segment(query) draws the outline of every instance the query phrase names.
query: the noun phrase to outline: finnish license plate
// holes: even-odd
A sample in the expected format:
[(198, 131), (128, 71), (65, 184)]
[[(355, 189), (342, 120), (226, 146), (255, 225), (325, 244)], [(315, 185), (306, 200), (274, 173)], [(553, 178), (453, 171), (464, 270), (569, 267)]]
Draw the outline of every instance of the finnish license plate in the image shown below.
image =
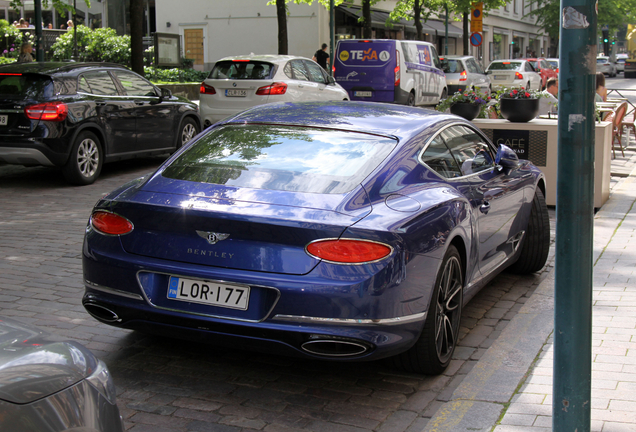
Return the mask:
[(245, 97), (247, 96), (247, 92), (246, 90), (234, 89), (227, 89), (225, 94), (226, 94), (227, 97)]
[(504, 75), (494, 75), (494, 79), (499, 80), (505, 80), (507, 77)]
[(8, 117), (7, 115), (0, 115), (0, 126), (5, 126), (7, 125)]
[(210, 281), (191, 279), (171, 276), (170, 278), (167, 297), (170, 299), (189, 302), (201, 303), (216, 306), (243, 310), (247, 310), (249, 302), (250, 287), (246, 286), (229, 284)]
[(372, 91), (355, 91), (354, 94), (354, 96), (359, 97), (372, 97)]

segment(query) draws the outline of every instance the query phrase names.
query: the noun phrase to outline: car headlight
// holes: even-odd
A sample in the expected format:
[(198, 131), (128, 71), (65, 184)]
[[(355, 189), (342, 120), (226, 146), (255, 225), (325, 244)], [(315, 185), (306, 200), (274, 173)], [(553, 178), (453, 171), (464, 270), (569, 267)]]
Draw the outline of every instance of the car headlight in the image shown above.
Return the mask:
[(97, 366), (95, 370), (86, 380), (93, 387), (112, 404), (116, 404), (116, 389), (111, 375), (104, 361), (98, 360)]

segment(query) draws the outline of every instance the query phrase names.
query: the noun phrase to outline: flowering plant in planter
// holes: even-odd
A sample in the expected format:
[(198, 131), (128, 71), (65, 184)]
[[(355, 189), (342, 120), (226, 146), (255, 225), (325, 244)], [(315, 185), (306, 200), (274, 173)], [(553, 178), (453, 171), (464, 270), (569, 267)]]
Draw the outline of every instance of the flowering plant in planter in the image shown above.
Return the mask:
[(484, 106), (490, 101), (491, 97), (489, 96), (485, 96), (477, 91), (471, 89), (467, 89), (462, 92), (459, 91), (443, 100), (435, 107), (437, 111), (444, 112), (448, 109), (453, 105), (460, 103), (476, 104)]
[(515, 99), (532, 99), (541, 98), (541, 93), (533, 90), (526, 89), (523, 87), (517, 88), (505, 89), (500, 93), (500, 98)]

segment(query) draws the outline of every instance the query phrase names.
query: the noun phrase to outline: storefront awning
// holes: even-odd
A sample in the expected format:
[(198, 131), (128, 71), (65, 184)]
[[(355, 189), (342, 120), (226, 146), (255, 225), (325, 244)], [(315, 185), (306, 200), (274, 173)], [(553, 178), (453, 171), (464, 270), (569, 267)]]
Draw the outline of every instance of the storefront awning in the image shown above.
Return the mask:
[[(434, 34), (438, 37), (444, 37), (445, 33), (445, 23), (438, 20), (429, 20), (423, 23), (423, 32)], [(384, 28), (389, 28), (386, 23), (390, 13), (386, 11), (371, 10), (371, 17), (372, 25)], [(357, 19), (360, 18), (362, 12), (360, 7), (339, 5), (337, 9), (348, 15)], [(412, 31), (416, 31), (416, 30), (413, 20), (407, 20), (402, 18), (399, 22), (393, 23), (393, 28), (403, 28)], [(449, 23), (448, 28), (448, 36), (456, 38), (461, 37), (463, 33), (462, 30), (454, 26)]]

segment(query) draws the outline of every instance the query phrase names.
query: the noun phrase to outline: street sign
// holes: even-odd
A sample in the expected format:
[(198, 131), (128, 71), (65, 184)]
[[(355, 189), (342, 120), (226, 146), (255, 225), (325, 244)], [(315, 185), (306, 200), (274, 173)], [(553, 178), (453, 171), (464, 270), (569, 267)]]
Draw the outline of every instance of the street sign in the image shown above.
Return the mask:
[(483, 2), (476, 2), (471, 5), (471, 21), (482, 21), (483, 13)]
[(478, 32), (482, 32), (483, 30), (483, 24), (481, 20), (477, 21), (475, 20), (471, 20), (470, 23), (470, 29), (471, 33)]
[(482, 35), (481, 33), (475, 32), (470, 35), (470, 42), (472, 46), (479, 46), (481, 45), (483, 40)]

